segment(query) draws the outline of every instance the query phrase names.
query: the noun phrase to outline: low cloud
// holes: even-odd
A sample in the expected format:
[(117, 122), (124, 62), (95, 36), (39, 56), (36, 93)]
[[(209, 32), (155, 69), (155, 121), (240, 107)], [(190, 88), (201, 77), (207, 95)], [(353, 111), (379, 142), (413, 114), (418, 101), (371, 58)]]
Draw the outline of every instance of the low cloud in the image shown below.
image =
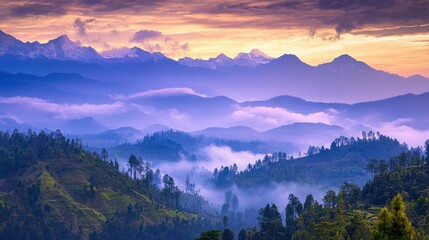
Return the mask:
[(199, 161), (190, 161), (184, 158), (180, 161), (174, 163), (170, 162), (164, 163), (154, 163), (154, 167), (160, 169), (164, 174), (168, 174), (174, 177), (180, 187), (184, 186), (186, 175), (193, 175), (193, 181), (199, 182), (199, 187), (203, 187), (207, 179), (211, 177), (211, 175), (215, 168), (219, 168), (222, 166), (230, 166), (234, 164), (237, 164), (239, 170), (244, 170), (249, 163), (254, 163), (259, 159), (263, 158), (265, 154), (256, 154), (246, 151), (234, 152), (230, 147), (224, 146), (216, 146), (212, 145), (201, 149), (197, 153), (200, 159)]
[(256, 208), (258, 209), (264, 207), (268, 203), (275, 203), (281, 212), (285, 209), (288, 202), (288, 198), (289, 194), (293, 194), (299, 198), (301, 202), (304, 202), (307, 195), (312, 194), (315, 200), (320, 202), (325, 194), (321, 187), (313, 185), (298, 183), (290, 182), (286, 182), (276, 183), (272, 182), (267, 186), (263, 186), (250, 189), (245, 189), (239, 188), (235, 186), (231, 187), (231, 191), (237, 196), (239, 200), (239, 204), (241, 209), (252, 208)]
[(127, 100), (139, 98), (150, 97), (164, 97), (173, 96), (188, 95), (192, 95), (201, 97), (205, 98), (207, 97), (206, 95), (195, 92), (193, 89), (189, 88), (165, 88), (163, 89), (151, 90), (140, 92), (135, 93), (127, 96), (121, 95), (114, 95), (110, 96), (114, 99), (119, 100)]
[(0, 114), (0, 119), (4, 119), (2, 120), (8, 119), (12, 119), (12, 120), (17, 122), (18, 123), (25, 123), (24, 121), (15, 115), (8, 113), (4, 114)]
[(5, 104), (13, 105), (14, 104), (20, 105), (37, 110), (41, 112), (46, 112), (55, 114), (56, 116), (68, 119), (72, 118), (89, 116), (102, 115), (109, 115), (121, 113), (128, 111), (122, 102), (116, 102), (109, 104), (87, 104), (89, 103), (81, 104), (63, 104), (53, 103), (39, 98), (23, 97), (18, 97), (14, 97), (6, 98), (0, 97), (0, 103)]
[(171, 120), (176, 121), (182, 122), (182, 123), (187, 121), (188, 119), (189, 121), (190, 116), (185, 113), (183, 113), (178, 110), (173, 108), (174, 109), (169, 109), (168, 112), (171, 119)]
[(189, 176), (191, 182), (196, 183), (196, 189), (200, 190), (200, 194), (207, 200), (215, 205), (219, 210), (224, 201), (224, 193), (230, 189), (238, 198), (240, 210), (251, 208), (259, 209), (268, 203), (275, 203), (280, 209), (284, 209), (287, 203), (289, 194), (294, 194), (303, 202), (308, 194), (313, 194), (316, 200), (321, 201), (324, 195), (324, 191), (319, 186), (289, 182), (276, 183), (272, 182), (265, 186), (250, 188), (240, 188), (235, 185), (229, 187), (225, 189), (218, 189), (212, 186), (210, 182), (214, 168), (220, 168), (220, 166), (229, 166), (235, 163), (239, 166), (239, 170), (243, 170), (248, 163), (253, 163), (265, 155), (259, 154), (254, 154), (247, 152), (234, 152), (228, 147), (209, 146), (200, 150), (200, 154), (205, 154), (206, 159), (202, 161), (188, 161), (184, 159), (175, 163), (166, 163), (156, 164), (152, 167), (161, 169), (163, 174), (168, 174), (174, 178), (175, 182), (181, 189), (185, 189), (185, 182), (186, 176)]
[(249, 163), (254, 164), (256, 160), (264, 158), (264, 154), (256, 154), (246, 151), (233, 152), (230, 147), (226, 146), (218, 146), (212, 145), (207, 147), (206, 147), (201, 150), (201, 154), (203, 154), (208, 161), (204, 161), (204, 167), (212, 170), (217, 167), (218, 168), (221, 166), (230, 166), (235, 163), (240, 171), (245, 169)]
[(409, 126), (411, 119), (398, 119), (394, 121), (382, 123), (381, 125), (374, 128), (381, 132), (381, 133), (385, 133), (389, 136), (397, 139), (401, 142), (406, 142), (410, 146), (415, 147), (419, 146), (423, 146), (425, 141), (429, 138), (429, 130), (418, 130), (414, 128)]
[[(261, 106), (257, 107), (246, 107), (238, 109), (232, 113), (232, 118), (239, 120), (253, 120), (258, 122), (267, 124), (272, 126), (276, 126), (294, 123), (299, 122), (318, 123), (331, 124), (334, 119), (334, 116), (328, 113), (324, 112), (317, 112), (308, 114), (304, 114), (292, 112), (286, 109), (278, 107), (266, 107)], [(330, 113), (335, 114), (334, 111)]]

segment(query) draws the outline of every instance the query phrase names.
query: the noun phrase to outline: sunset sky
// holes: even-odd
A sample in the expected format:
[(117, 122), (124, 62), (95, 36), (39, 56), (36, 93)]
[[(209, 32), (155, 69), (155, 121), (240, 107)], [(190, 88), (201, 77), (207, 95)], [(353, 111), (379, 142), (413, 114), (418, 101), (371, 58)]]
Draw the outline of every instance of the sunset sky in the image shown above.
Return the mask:
[(273, 57), (277, 57), (287, 53), (297, 55), (303, 61), (313, 65), (329, 61), (338, 56), (346, 53), (378, 69), (406, 76), (420, 74), (429, 77), (429, 2), (425, 0), (323, 0), (316, 1), (286, 0), (255, 1), (237, 0), (218, 1), (214, 0), (125, 0), (119, 1), (97, 0), (37, 0), (33, 1), (21, 0), (10, 1), (0, 0), (0, 29), (24, 41), (37, 41), (44, 42), (66, 33), (73, 41), (78, 41), (83, 45), (89, 45), (100, 51), (116, 48), (137, 46), (149, 51), (159, 51), (174, 59), (186, 56), (205, 59), (217, 56), (220, 52), (234, 58), (239, 52), (248, 52), (255, 47)]

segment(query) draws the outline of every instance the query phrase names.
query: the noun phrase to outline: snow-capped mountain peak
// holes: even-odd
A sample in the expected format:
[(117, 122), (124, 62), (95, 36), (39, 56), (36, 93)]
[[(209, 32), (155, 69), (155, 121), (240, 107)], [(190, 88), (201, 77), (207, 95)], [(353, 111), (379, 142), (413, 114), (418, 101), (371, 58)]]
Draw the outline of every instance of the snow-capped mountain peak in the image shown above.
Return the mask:
[(237, 66), (253, 67), (270, 62), (273, 58), (270, 57), (261, 51), (256, 49), (252, 49), (249, 53), (240, 53), (233, 59), (229, 57), (222, 53), (218, 55), (218, 56), (214, 58), (210, 58), (207, 60), (198, 59), (194, 59), (187, 57), (178, 60), (178, 62), (184, 65), (192, 67), (199, 67), (203, 68), (216, 69)]
[(261, 64), (265, 64), (272, 60), (272, 58), (268, 56), (268, 55), (257, 49), (253, 49), (248, 53), (239, 53), (234, 59), (238, 65), (243, 66), (256, 66)]
[(102, 56), (106, 58), (115, 59), (121, 59), (121, 58), (138, 60), (142, 61), (146, 61), (150, 60), (157, 61), (168, 58), (163, 54), (159, 52), (157, 52), (151, 53), (142, 49), (135, 47), (130, 48), (122, 47), (124, 48), (120, 48), (108, 50), (101, 53)]
[(58, 37), (49, 41), (48, 43), (63, 44), (61, 45), (65, 44), (78, 45), (78, 44), (71, 41), (67, 35), (62, 35)]
[(233, 61), (233, 59), (229, 57), (222, 53), (220, 54), (215, 58), (210, 58), (209, 61), (211, 60), (220, 64), (223, 64), (224, 63)]
[(49, 41), (45, 44), (42, 44), (40, 50), (40, 54), (52, 59), (69, 60), (90, 61), (102, 59), (102, 57), (91, 47), (86, 47), (82, 46), (77, 42), (71, 41), (67, 35), (62, 35), (57, 38)]
[(51, 59), (64, 60), (89, 61), (99, 60), (103, 58), (92, 48), (80, 46), (80, 44), (76, 42), (71, 41), (67, 35), (63, 35), (51, 40), (44, 44), (40, 44), (39, 42), (23, 42), (10, 35), (7, 34), (0, 30), (0, 55), (8, 54), (20, 56), (28, 58), (33, 58), (41, 56)]

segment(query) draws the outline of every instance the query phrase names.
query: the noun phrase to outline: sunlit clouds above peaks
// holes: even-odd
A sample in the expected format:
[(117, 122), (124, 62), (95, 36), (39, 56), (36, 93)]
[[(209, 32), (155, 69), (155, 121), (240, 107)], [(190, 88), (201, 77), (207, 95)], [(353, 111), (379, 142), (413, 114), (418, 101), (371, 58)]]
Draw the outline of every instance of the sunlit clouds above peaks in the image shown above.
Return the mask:
[(29, 1), (25, 0), (0, 3), (0, 14), (2, 18), (0, 29), (24, 41), (38, 41), (45, 42), (65, 33), (73, 40), (86, 46), (90, 45), (100, 52), (117, 48), (130, 47), (138, 47), (151, 52), (160, 52), (174, 59), (186, 57), (209, 59), (223, 53), (230, 57), (256, 48), (275, 58), (286, 53), (298, 55), (304, 62), (314, 65), (329, 61), (338, 56), (346, 53), (382, 70), (408, 76), (414, 74), (429, 75), (429, 41), (429, 3), (423, 0), (409, 1), (404, 0), (372, 1), (365, 0), (355, 1), (305, 1), (301, 0), (287, 1), (272, 0), (268, 1), (188, 1), (174, 0), (156, 1), (146, 0), (142, 1), (132, 0), (119, 1), (91, 0), (52, 1), (42, 0)]

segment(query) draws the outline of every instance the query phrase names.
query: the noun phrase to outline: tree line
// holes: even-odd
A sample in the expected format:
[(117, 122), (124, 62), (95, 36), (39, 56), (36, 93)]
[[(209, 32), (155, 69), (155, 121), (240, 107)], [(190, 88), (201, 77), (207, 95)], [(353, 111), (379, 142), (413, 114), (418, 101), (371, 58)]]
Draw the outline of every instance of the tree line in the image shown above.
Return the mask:
[(389, 239), (408, 240), (416, 239), (420, 240), (429, 239), (429, 139), (423, 148), (412, 149), (388, 160), (373, 160), (369, 162), (367, 168), (375, 176), (361, 188), (355, 184), (347, 183), (342, 184), (338, 191), (328, 190), (323, 198), (322, 202), (318, 202), (312, 195), (308, 195), (303, 203), (294, 195), (290, 193), (285, 210), (284, 221), (276, 204), (268, 204), (259, 210), (258, 226), (242, 229), (231, 237), (224, 237), (221, 231), (211, 231), (201, 234), (200, 239), (273, 240), (281, 239), (294, 240), (330, 239), (335, 240), (385, 240)]

